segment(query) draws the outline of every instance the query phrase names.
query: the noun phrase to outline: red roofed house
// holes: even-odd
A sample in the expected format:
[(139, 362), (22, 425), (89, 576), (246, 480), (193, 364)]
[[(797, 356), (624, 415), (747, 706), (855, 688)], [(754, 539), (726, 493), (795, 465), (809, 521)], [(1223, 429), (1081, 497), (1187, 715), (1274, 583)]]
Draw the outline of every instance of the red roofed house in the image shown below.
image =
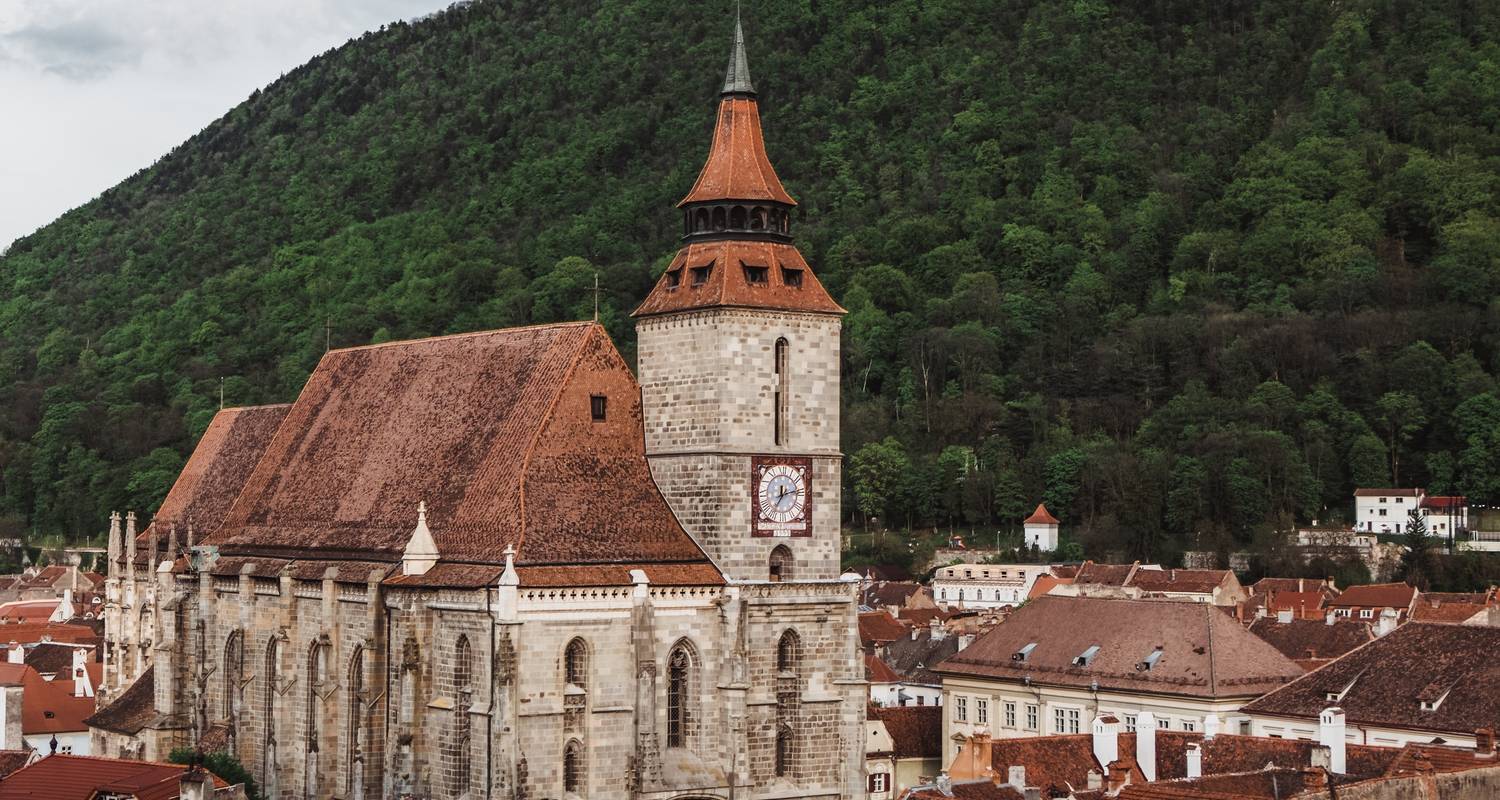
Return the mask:
[(81, 756), (60, 754), (39, 759), (0, 780), (0, 800), (31, 800), (36, 797), (51, 800), (203, 800), (242, 800), (246, 796), (243, 784), (231, 786), (224, 780), (200, 768), (190, 768), (181, 764)]
[(72, 680), (49, 681), (29, 665), (5, 662), (0, 664), (0, 718), (5, 722), (0, 736), (0, 750), (31, 748), (45, 754), (54, 752), (88, 755), (92, 749), (89, 729), (84, 720), (95, 711), (95, 699), (91, 696), (76, 694)]
[(858, 581), (841, 580), (839, 398), (842, 313), (792, 243), (791, 200), (769, 164), (738, 25), (708, 160), (682, 204), (683, 246), (636, 312), (639, 383), (601, 325), (584, 321), (336, 349), (323, 356), (292, 405), (220, 411), (148, 527), (138, 534), (131, 514), (110, 526), (110, 660), (93, 723), (105, 751), (158, 758), (173, 747), (207, 743), (238, 755), (268, 796), (584, 796), (851, 797), (864, 793), (865, 666), (854, 637)]
[(1059, 537), (1060, 521), (1047, 510), (1044, 504), (1039, 504), (1031, 516), (1023, 521), (1023, 533), (1025, 544), (1043, 552), (1053, 552), (1057, 550), (1059, 545)]
[(1403, 583), (1352, 585), (1338, 596), (1326, 601), (1325, 607), (1338, 617), (1376, 621), (1381, 621), (1384, 612), (1389, 612), (1396, 623), (1404, 622), (1409, 616), (1420, 594), (1416, 588)]
[(1113, 714), (1127, 733), (1135, 731), (1139, 715), (1150, 712), (1161, 726), (1180, 731), (1201, 731), (1210, 717), (1226, 722), (1246, 703), (1302, 674), (1303, 670), (1269, 644), (1249, 632), (1225, 610), (1209, 604), (1048, 595), (1018, 608), (1007, 620), (932, 668), (943, 677), (946, 762), (951, 762), (959, 739), (983, 730), (998, 738), (1083, 733), (1095, 713)]
[(941, 709), (936, 706), (872, 707), (868, 710), (867, 729), (868, 735), (865, 770), (869, 800), (880, 800), (899, 797), (908, 789), (929, 781), (941, 772), (942, 732)]

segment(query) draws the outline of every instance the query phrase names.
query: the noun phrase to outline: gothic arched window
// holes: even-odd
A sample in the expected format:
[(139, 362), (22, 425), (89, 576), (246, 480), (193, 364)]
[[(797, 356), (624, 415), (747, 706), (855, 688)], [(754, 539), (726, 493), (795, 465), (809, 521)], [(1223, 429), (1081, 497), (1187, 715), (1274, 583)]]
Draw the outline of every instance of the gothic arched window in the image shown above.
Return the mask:
[(700, 232), (708, 230), (710, 226), (710, 220), (709, 213), (707, 209), (700, 208), (695, 212), (694, 217), (693, 232)]
[(453, 778), (453, 796), (462, 796), (469, 790), (471, 777), (471, 757), (469, 707), (468, 696), (472, 690), (473, 676), (473, 662), (472, 649), (467, 635), (460, 635), (455, 644), (453, 673), (455, 700), (452, 738), (449, 746), (455, 768)]
[(309, 649), (306, 677), (307, 682), (306, 699), (306, 748), (304, 785), (306, 797), (318, 797), (322, 767), (320, 755), (324, 713), (320, 695), (327, 677), (328, 656), (332, 646), (326, 636), (315, 640)]
[(472, 688), (473, 676), (472, 649), (466, 635), (460, 635), (455, 643), (454, 660), (454, 694), (460, 694), (463, 690)]
[(774, 347), (774, 369), (775, 387), (773, 397), (774, 431), (774, 443), (779, 446), (785, 444), (787, 436), (786, 415), (786, 408), (788, 400), (788, 391), (789, 369), (788, 356), (789, 344), (785, 338), (778, 338)]
[[(222, 683), (223, 687), (223, 717), (231, 722), (237, 718), (239, 709), (238, 704), (239, 696), (244, 670), (244, 638), (241, 630), (234, 630), (229, 636), (225, 645)], [(230, 724), (231, 732), (237, 726)]]
[(736, 230), (743, 230), (747, 227), (746, 218), (746, 209), (741, 206), (734, 206), (730, 213), (730, 228)]
[(682, 641), (670, 651), (667, 666), (667, 747), (685, 747), (690, 738), (690, 729), (694, 721), (693, 679), (694, 659), (687, 643)]
[(778, 640), (776, 666), (778, 673), (796, 673), (799, 669), (801, 657), (801, 645), (800, 638), (794, 630), (788, 628)]
[(347, 765), (346, 781), (352, 800), (361, 800), (364, 796), (364, 729), (365, 700), (363, 647), (357, 645), (349, 661), (348, 676), (347, 713), (348, 729), (346, 761)]
[(793, 767), (793, 760), (795, 756), (795, 748), (793, 736), (790, 727), (783, 725), (778, 730), (775, 742), (775, 754), (774, 758), (775, 776), (780, 777), (785, 777), (791, 774)]
[(564, 656), (564, 673), (565, 683), (581, 688), (586, 688), (588, 684), (588, 653), (587, 646), (581, 638), (574, 638), (567, 645)]
[(769, 580), (773, 582), (788, 580), (792, 577), (792, 566), (793, 560), (791, 551), (785, 544), (775, 546), (769, 555)]
[(727, 225), (725, 208), (719, 207), (712, 210), (713, 222), (713, 228), (718, 231), (724, 231)]
[(569, 794), (582, 795), (586, 779), (584, 757), (582, 744), (578, 740), (574, 739), (569, 741), (565, 748), (563, 758), (563, 776), (564, 792)]
[(764, 230), (766, 226), (766, 212), (764, 208), (757, 207), (751, 212), (750, 226), (751, 230)]

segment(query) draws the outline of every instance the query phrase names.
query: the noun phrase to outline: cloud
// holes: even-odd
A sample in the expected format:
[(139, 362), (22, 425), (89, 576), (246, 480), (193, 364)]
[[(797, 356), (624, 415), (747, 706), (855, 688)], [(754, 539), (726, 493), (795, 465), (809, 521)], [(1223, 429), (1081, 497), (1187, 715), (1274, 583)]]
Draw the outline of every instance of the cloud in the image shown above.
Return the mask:
[(132, 43), (96, 19), (76, 19), (49, 24), (45, 22), (25, 26), (13, 31), (0, 33), (0, 59), (31, 65), (43, 71), (71, 80), (94, 80), (104, 77), (118, 67), (138, 63), (142, 51), (139, 43)]

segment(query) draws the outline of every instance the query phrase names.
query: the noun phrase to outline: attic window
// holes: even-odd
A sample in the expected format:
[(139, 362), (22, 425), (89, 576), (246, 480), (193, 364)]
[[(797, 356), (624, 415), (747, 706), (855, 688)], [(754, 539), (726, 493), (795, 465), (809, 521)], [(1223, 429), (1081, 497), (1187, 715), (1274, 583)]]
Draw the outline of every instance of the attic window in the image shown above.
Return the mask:
[(803, 280), (803, 270), (799, 268), (790, 268), (783, 265), (781, 268), (783, 284), (789, 287), (801, 288)]
[(1012, 661), (1024, 662), (1028, 660), (1029, 656), (1036, 646), (1035, 641), (1026, 645), (1012, 655)]
[(699, 286), (707, 283), (711, 274), (713, 264), (691, 268), (692, 286)]
[(1136, 666), (1137, 671), (1149, 671), (1155, 667), (1163, 655), (1163, 650), (1159, 647), (1152, 651), (1142, 662), (1139, 662)]
[(666, 271), (666, 284), (667, 288), (676, 288), (681, 284), (682, 272), (681, 268)]
[(591, 415), (592, 420), (597, 422), (606, 420), (607, 414), (607, 397), (603, 395), (592, 395), (590, 399)]
[(1098, 653), (1101, 648), (1097, 645), (1092, 645), (1087, 648), (1079, 655), (1073, 659), (1073, 665), (1083, 667), (1089, 666), (1089, 665)]
[(1340, 689), (1327, 691), (1325, 695), (1326, 700), (1334, 702), (1341, 701), (1362, 675), (1364, 670), (1361, 670)]
[(746, 282), (753, 285), (763, 285), (769, 283), (769, 268), (764, 266), (755, 266), (744, 263), (743, 268)]

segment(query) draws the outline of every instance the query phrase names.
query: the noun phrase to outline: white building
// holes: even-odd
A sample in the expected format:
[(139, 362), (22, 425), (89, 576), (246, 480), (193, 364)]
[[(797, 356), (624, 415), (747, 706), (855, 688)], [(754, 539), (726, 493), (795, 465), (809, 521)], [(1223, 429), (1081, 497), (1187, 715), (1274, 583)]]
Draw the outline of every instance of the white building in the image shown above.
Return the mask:
[(1046, 564), (957, 564), (940, 568), (935, 572), (932, 584), (934, 597), (940, 606), (971, 609), (984, 608), (997, 608), (1017, 605), (1024, 601), (1038, 577), (1049, 572)]
[(1039, 504), (1033, 514), (1023, 522), (1024, 537), (1027, 547), (1035, 547), (1038, 551), (1050, 552), (1058, 550), (1060, 521), (1049, 513), (1044, 504)]
[(1410, 509), (1420, 508), (1424, 493), (1420, 488), (1362, 488), (1355, 491), (1355, 526), (1357, 530), (1372, 533), (1398, 533), (1404, 530)]

